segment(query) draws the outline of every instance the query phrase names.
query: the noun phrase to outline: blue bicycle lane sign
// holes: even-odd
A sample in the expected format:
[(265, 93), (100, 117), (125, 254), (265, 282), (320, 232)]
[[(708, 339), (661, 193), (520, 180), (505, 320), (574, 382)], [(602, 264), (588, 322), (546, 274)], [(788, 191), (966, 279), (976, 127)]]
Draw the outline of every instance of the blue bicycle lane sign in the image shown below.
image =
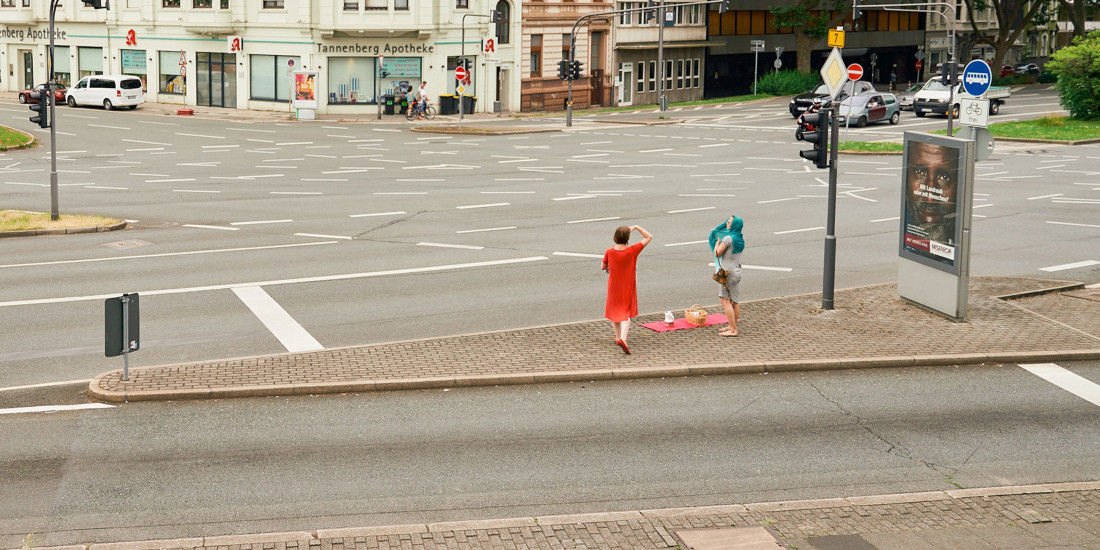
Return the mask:
[(988, 64), (982, 60), (972, 60), (965, 66), (962, 77), (962, 85), (965, 92), (974, 97), (980, 97), (987, 92), (992, 83), (992, 71)]

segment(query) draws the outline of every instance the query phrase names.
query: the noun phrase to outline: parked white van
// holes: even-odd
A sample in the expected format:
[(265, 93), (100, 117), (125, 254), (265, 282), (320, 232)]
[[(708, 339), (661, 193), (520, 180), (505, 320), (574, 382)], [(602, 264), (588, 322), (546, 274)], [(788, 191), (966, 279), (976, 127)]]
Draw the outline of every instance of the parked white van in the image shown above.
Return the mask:
[(101, 105), (107, 110), (122, 106), (127, 106), (131, 109), (135, 109), (144, 102), (144, 98), (141, 79), (135, 76), (123, 75), (92, 75), (83, 78), (75, 85), (66, 90), (66, 101), (71, 108), (80, 105)]

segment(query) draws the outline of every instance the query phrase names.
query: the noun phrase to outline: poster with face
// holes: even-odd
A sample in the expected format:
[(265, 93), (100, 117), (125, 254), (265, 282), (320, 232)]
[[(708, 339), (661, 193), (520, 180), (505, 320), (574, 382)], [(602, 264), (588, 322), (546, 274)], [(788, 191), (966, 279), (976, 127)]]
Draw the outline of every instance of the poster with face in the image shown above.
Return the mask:
[(960, 239), (962, 208), (960, 197), (962, 183), (961, 148), (950, 138), (940, 138), (936, 136), (907, 133), (903, 158), (901, 244), (900, 255), (948, 272), (956, 273), (958, 244)]
[(317, 73), (313, 72), (296, 72), (293, 74), (294, 104), (294, 108), (305, 109), (317, 109), (316, 86), (316, 81)]

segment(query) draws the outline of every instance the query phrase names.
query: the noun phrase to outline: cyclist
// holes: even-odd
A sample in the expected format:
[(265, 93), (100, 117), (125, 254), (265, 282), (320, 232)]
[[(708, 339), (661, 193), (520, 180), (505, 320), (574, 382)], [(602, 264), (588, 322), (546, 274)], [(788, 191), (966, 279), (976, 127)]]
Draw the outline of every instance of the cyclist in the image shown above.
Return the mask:
[(427, 82), (423, 80), (418, 90), (419, 100), (419, 108), (417, 114), (417, 119), (420, 119), (426, 111), (429, 104), (427, 88)]

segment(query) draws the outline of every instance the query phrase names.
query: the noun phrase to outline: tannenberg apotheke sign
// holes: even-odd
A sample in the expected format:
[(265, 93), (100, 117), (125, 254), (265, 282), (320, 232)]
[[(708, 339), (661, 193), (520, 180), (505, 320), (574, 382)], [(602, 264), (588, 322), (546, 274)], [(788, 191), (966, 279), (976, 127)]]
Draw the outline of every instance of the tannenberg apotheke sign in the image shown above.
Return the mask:
[[(28, 27), (24, 29), (20, 28), (6, 28), (0, 29), (0, 39), (15, 40), (20, 42), (45, 40), (49, 40), (49, 32), (48, 27), (35, 28), (33, 27)], [(67, 31), (57, 30), (55, 28), (54, 34), (55, 40), (67, 40)]]
[(358, 53), (370, 55), (432, 54), (434, 54), (434, 45), (400, 44), (393, 44), (389, 43), (381, 44), (363, 44), (359, 43), (334, 45), (330, 44), (317, 43), (318, 53)]

